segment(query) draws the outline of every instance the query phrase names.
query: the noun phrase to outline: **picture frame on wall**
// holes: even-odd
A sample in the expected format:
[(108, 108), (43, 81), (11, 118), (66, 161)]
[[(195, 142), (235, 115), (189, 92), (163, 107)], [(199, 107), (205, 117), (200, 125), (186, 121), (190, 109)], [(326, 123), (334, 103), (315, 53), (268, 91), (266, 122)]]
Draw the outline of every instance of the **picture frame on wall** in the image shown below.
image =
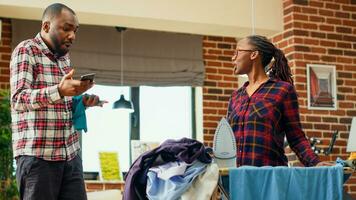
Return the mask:
[(311, 64), (307, 64), (307, 89), (308, 105), (308, 109), (313, 110), (337, 110), (337, 98), (336, 75), (336, 66), (334, 65)]

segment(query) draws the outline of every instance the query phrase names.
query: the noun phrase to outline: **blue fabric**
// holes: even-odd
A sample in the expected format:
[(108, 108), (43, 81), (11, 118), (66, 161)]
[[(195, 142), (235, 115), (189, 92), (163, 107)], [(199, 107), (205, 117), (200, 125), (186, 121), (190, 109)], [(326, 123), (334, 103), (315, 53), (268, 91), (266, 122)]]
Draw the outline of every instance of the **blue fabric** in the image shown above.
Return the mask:
[(147, 198), (151, 200), (163, 200), (161, 199), (174, 200), (179, 199), (182, 194), (191, 186), (195, 178), (201, 174), (206, 171), (207, 164), (197, 161), (185, 171), (184, 175), (173, 176), (168, 180), (164, 180), (157, 177), (157, 172), (149, 171), (147, 175), (147, 186), (146, 190)]
[[(341, 166), (343, 167), (347, 167), (345, 161), (346, 160), (344, 160), (339, 157), (337, 157), (336, 162), (336, 164)], [(343, 178), (343, 183), (344, 183), (351, 177), (352, 173), (344, 173)]]
[(73, 123), (75, 130), (80, 131), (85, 130), (83, 131), (87, 132), (87, 125), (85, 109), (86, 109), (82, 99), (82, 95), (78, 95), (80, 96), (74, 96), (72, 99), (72, 107), (73, 115), (72, 113), (73, 119)]
[[(229, 176), (227, 175), (223, 175), (225, 176), (220, 176), (220, 180), (219, 180), (223, 188), (228, 195), (229, 193)], [(222, 195), (222, 200), (226, 200), (227, 198), (226, 199), (225, 195)]]
[(302, 167), (291, 168), (285, 167), (260, 167), (244, 166), (239, 168), (229, 170), (230, 199), (257, 200), (261, 199), (268, 200), (303, 200), (308, 199), (319, 200), (325, 200), (342, 199), (343, 189), (343, 167), (339, 166), (323, 167), (310, 167), (306, 168)]
[(341, 166), (344, 167), (345, 167), (345, 160), (344, 160), (339, 157), (337, 157), (336, 162), (336, 164)]

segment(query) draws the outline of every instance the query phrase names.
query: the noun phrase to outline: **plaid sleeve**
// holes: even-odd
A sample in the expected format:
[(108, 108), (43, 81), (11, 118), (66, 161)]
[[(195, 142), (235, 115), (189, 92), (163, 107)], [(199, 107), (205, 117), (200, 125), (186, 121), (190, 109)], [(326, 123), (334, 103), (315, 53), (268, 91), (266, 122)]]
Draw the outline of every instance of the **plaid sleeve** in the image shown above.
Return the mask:
[(34, 68), (36, 65), (34, 55), (29, 49), (29, 47), (19, 46), (13, 52), (10, 64), (10, 73), (11, 95), (11, 100), (13, 108), (20, 111), (27, 110), (33, 110), (45, 107), (49, 104), (53, 103), (61, 99), (58, 90), (58, 85), (36, 89), (33, 88), (34, 82)]
[(297, 95), (293, 85), (289, 85), (288, 92), (283, 103), (283, 118), (285, 126), (285, 130), (288, 142), (293, 151), (295, 152), (301, 162), (306, 166), (314, 166), (321, 161), (318, 157), (312, 150), (309, 142), (306, 138), (301, 126), (298, 107)]

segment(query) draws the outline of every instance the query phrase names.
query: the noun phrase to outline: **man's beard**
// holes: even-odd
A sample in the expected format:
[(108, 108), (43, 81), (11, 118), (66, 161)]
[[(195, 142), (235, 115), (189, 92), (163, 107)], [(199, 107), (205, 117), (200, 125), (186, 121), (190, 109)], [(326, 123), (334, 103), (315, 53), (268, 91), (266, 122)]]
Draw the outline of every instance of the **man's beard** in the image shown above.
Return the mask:
[(54, 52), (55, 50), (54, 54), (58, 57), (61, 57), (67, 54), (68, 52), (68, 50), (67, 49), (63, 49), (59, 46), (61, 45), (55, 45), (55, 49)]
[(62, 49), (61, 46), (60, 42), (54, 37), (51, 37), (51, 38), (53, 42), (54, 48), (52, 53), (56, 55), (57, 57), (61, 57), (67, 54), (68, 53), (68, 49)]

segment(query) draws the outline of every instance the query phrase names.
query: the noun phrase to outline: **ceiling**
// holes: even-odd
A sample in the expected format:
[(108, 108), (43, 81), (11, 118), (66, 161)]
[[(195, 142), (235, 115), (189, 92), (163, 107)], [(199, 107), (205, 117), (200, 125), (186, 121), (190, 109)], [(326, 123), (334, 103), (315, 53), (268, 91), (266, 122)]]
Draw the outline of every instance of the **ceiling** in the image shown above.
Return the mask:
[[(218, 36), (243, 37), (252, 33), (252, 19), (254, 18), (254, 26), (257, 34), (261, 34), (266, 36), (270, 36), (283, 31), (283, 21), (282, 0), (221, 0), (217, 1), (207, 0), (146, 0), (73, 0), (69, 1), (59, 1), (70, 7), (76, 12), (81, 24), (85, 24), (107, 26), (122, 26), (139, 29), (166, 31), (171, 32)], [(0, 0), (0, 17), (23, 19), (40, 20), (44, 8), (56, 1), (44, 0)], [(253, 13), (256, 13), (253, 18)]]

